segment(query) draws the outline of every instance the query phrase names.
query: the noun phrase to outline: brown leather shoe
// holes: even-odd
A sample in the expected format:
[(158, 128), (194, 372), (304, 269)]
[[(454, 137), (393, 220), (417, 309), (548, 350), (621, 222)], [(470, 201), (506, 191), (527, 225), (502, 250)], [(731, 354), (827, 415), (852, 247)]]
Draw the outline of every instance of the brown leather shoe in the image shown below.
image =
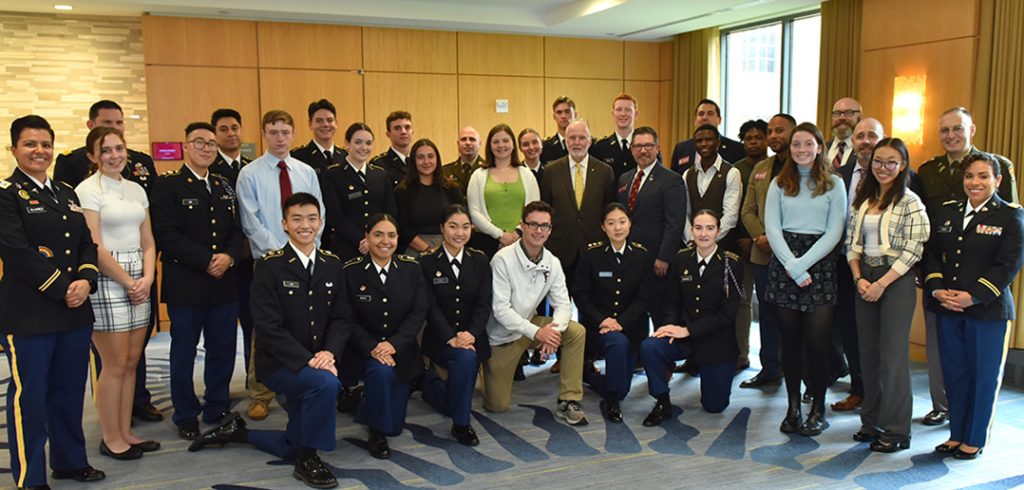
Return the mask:
[(848, 397), (838, 402), (831, 404), (831, 409), (834, 411), (851, 411), (860, 407), (863, 401), (862, 397), (854, 395), (849, 395)]
[(268, 403), (261, 401), (255, 400), (251, 402), (248, 408), (247, 414), (250, 419), (258, 421), (266, 418), (269, 414), (269, 408)]
[(558, 359), (553, 365), (550, 369), (550, 373), (553, 374), (559, 374), (560, 372), (560, 359)]

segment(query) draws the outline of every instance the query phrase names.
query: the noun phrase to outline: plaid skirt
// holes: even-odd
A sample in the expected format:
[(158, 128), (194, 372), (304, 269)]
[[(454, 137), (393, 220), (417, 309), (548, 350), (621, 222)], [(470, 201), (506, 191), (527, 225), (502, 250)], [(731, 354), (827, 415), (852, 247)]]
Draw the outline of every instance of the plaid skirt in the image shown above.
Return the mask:
[[(808, 311), (819, 305), (835, 305), (837, 301), (837, 279), (836, 263), (837, 247), (807, 270), (813, 282), (803, 289), (790, 277), (781, 263), (774, 254), (768, 265), (768, 278), (765, 295), (767, 301), (779, 307), (801, 311)], [(783, 232), (785, 240), (795, 257), (802, 257), (817, 241), (822, 235), (814, 235)]]
[[(116, 281), (100, 273), (97, 282), (97, 291), (91, 295), (91, 301), (96, 319), (94, 326), (94, 331), (110, 333), (125, 332), (148, 326), (151, 314), (151, 301), (147, 300), (137, 305), (133, 305), (129, 298), (127, 289)], [(134, 279), (140, 279), (143, 275), (143, 254), (141, 249), (135, 249), (130, 251), (111, 252), (114, 258), (123, 269)]]

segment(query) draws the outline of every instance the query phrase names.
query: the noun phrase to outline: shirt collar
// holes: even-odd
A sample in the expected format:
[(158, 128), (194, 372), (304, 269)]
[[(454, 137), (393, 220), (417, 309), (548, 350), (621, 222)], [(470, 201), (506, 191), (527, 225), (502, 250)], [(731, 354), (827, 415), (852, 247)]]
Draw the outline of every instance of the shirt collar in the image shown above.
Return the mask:
[(403, 163), (405, 163), (407, 158), (408, 157), (394, 147), (392, 146), (391, 145), (390, 150), (391, 151), (400, 158)]
[(526, 264), (540, 265), (544, 261), (544, 256), (545, 248), (542, 247), (540, 252), (536, 261), (533, 260), (529, 255), (525, 247), (524, 241), (520, 239), (518, 249), (521, 254), (522, 258), (525, 260)]
[(238, 159), (233, 159), (225, 154), (223, 151), (219, 150), (218, 151), (219, 154), (226, 164), (230, 165), (236, 162), (241, 163), (241, 155), (240, 153)]
[[(716, 159), (713, 165), (709, 168), (707, 172), (704, 171), (702, 163), (699, 160), (694, 167), (697, 172), (702, 174), (707, 173), (713, 173), (717, 172), (720, 168), (723, 162), (723, 160), (720, 154), (716, 153)], [(698, 159), (700, 158), (698, 154)]]
[(838, 139), (834, 140), (832, 145), (832, 149), (838, 150), (838, 146), (841, 142), (845, 144), (844, 149), (844, 154), (847, 150), (851, 150), (853, 148), (852, 141), (852, 136), (843, 140)]
[(313, 141), (314, 145), (318, 148), (321, 153), (328, 152), (332, 153), (333, 154), (335, 147), (336, 146), (332, 143), (330, 147), (331, 148), (325, 148), (322, 146), (314, 139)]
[(632, 141), (632, 139), (633, 131), (631, 130), (629, 134), (624, 137), (620, 136), (616, 131), (615, 133), (616, 143), (621, 146), (621, 143), (624, 138), (627, 142), (627, 144)]
[(307, 256), (289, 239), (288, 243), (291, 247), (300, 261), (302, 265), (303, 269), (307, 269), (309, 263), (315, 259), (316, 249), (314, 248), (311, 254)]
[(706, 257), (702, 257), (700, 253), (695, 248), (696, 256), (697, 254), (698, 261), (702, 260), (706, 263), (709, 264), (711, 260), (715, 255), (717, 252), (717, 247), (718, 249), (717, 243), (709, 255)]
[(210, 173), (208, 169), (206, 177), (200, 177), (191, 167), (186, 164), (187, 165), (184, 165), (192, 174), (197, 179), (203, 182), (207, 181), (209, 177)]
[(23, 172), (25, 176), (29, 178), (34, 184), (42, 190), (49, 188), (55, 191), (55, 190), (51, 184), (51, 180), (47, 177), (45, 181), (43, 182), (38, 181), (37, 179), (25, 172)]
[(588, 168), (589, 158), (589, 153), (587, 153), (581, 161), (577, 162), (572, 159), (571, 155), (568, 157), (569, 161), (570, 167), (575, 167), (577, 164), (582, 165), (584, 171)]
[(389, 261), (389, 263), (384, 267), (379, 266), (376, 262), (371, 259), (372, 260), (370, 260), (374, 267), (378, 275), (380, 275), (381, 271), (384, 270), (390, 273), (390, 269), (393, 261)]
[(452, 256), (449, 252), (447, 248), (442, 244), (444, 251), (449, 263), (454, 259), (459, 261), (460, 265), (462, 263), (465, 249), (465, 247), (462, 248), (456, 256)]
[(616, 253), (623, 254), (623, 256), (627, 246), (627, 242), (624, 241), (622, 246), (620, 249), (616, 249), (613, 244), (612, 245), (609, 241), (610, 248), (611, 247), (613, 252)]
[(972, 208), (969, 198), (966, 202), (964, 214), (965, 216), (972, 211), (980, 212), (981, 209), (985, 208), (988, 203), (992, 201), (991, 197), (985, 201), (979, 206), (976, 208)]

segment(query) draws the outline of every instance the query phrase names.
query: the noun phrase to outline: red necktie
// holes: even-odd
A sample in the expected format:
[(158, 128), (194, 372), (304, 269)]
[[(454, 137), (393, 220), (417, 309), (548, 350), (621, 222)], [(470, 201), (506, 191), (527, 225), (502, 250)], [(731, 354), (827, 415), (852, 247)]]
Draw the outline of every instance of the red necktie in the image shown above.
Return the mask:
[(632, 187), (631, 186), (628, 202), (628, 208), (631, 213), (634, 209), (637, 197), (643, 178), (643, 171), (637, 168), (637, 171)]
[(279, 178), (279, 182), (282, 206), (287, 199), (292, 195), (292, 186), (289, 175), (287, 165), (284, 161), (280, 161), (277, 166), (280, 170)]
[(837, 153), (832, 163), (834, 168), (837, 169), (842, 165), (843, 161), (843, 156), (845, 149), (845, 141), (839, 141), (837, 148)]

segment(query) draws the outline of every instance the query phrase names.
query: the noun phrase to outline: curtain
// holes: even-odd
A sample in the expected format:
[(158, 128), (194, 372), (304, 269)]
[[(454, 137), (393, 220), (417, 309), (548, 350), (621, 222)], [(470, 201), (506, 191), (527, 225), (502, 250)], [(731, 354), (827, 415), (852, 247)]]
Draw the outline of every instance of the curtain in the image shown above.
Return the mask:
[(676, 133), (672, 135), (663, 135), (661, 144), (664, 151), (670, 152), (676, 141), (688, 139), (693, 132), (694, 106), (699, 100), (706, 98), (717, 99), (719, 91), (720, 55), (720, 30), (715, 27), (679, 34), (674, 37), (675, 71), (673, 89), (672, 126)]
[[(973, 109), (974, 121), (978, 129), (975, 140), (976, 146), (984, 150), (1006, 156), (1015, 164), (1014, 171), (1019, 189), (1022, 179), (1021, 166), (1024, 162), (1024, 118), (1024, 82), (1024, 32), (1020, 31), (1024, 23), (1024, 2), (1017, 0), (982, 0), (980, 7), (979, 41), (975, 74)], [(1024, 349), (1024, 296), (1024, 277), (1019, 273), (1011, 288), (1018, 315), (1012, 326), (1010, 346), (1016, 349)]]
[(830, 127), (832, 105), (838, 99), (844, 97), (858, 98), (860, 69), (861, 33), (863, 0), (829, 0), (821, 3), (821, 26), (818, 107), (817, 119), (819, 127)]

